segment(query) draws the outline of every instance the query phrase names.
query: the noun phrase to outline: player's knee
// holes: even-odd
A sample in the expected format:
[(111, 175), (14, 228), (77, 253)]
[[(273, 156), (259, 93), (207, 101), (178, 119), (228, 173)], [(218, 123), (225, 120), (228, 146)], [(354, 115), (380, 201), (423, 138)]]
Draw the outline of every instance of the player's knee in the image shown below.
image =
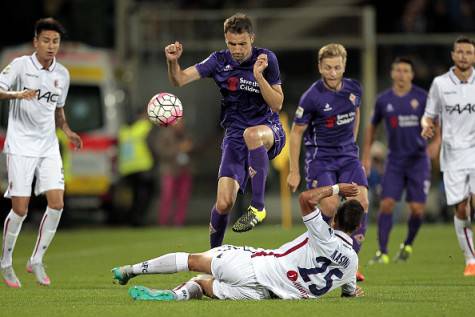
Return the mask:
[(28, 207), (26, 206), (27, 207), (20, 206), (22, 207), (18, 207), (12, 208), (13, 212), (17, 215), (21, 217), (25, 216), (28, 212)]
[(232, 209), (233, 205), (233, 201), (231, 198), (227, 197), (221, 197), (217, 199), (216, 206), (217, 212), (220, 214), (227, 214)]
[(214, 297), (213, 288), (213, 283), (214, 279), (198, 279), (194, 281), (200, 285), (204, 294), (209, 297), (212, 298)]
[(380, 212), (383, 213), (387, 214), (391, 214), (395, 206), (395, 201), (391, 199), (383, 199), (380, 204)]
[(64, 203), (61, 201), (54, 201), (56, 202), (52, 202), (48, 203), (48, 207), (51, 209), (58, 210), (62, 210), (64, 207)]
[(245, 130), (243, 134), (244, 139), (246, 143), (246, 144), (250, 145), (249, 144), (257, 142), (260, 140), (260, 135), (258, 129), (252, 128), (253, 127), (245, 129)]

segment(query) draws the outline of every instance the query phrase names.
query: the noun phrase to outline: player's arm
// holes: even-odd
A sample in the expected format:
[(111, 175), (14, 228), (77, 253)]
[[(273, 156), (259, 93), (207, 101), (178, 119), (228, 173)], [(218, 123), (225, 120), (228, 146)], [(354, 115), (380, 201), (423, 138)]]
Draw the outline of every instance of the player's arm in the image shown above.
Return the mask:
[(195, 65), (182, 70), (179, 64), (178, 60), (182, 54), (183, 50), (182, 44), (178, 42), (174, 43), (166, 46), (165, 49), (165, 55), (167, 60), (168, 74), (169, 79), (173, 86), (180, 87), (185, 85), (196, 80), (200, 79), (200, 75)]
[(360, 111), (359, 107), (357, 107), (355, 113), (355, 119), (353, 132), (354, 134), (354, 140), (356, 143), (357, 139), (359, 130), (360, 120)]
[(437, 116), (441, 113), (441, 99), (439, 93), (438, 85), (436, 80), (434, 80), (429, 91), (424, 114), (421, 120), (421, 125), (422, 129), (421, 136), (426, 139), (430, 139), (430, 138), (434, 137), (435, 131), (435, 120)]
[(55, 123), (56, 127), (61, 129), (66, 135), (71, 143), (73, 143), (75, 149), (81, 149), (83, 144), (81, 139), (79, 135), (72, 131), (69, 126), (66, 119), (63, 107), (57, 107), (55, 111)]
[(374, 141), (377, 127), (371, 123), (370, 123), (366, 130), (364, 138), (363, 148), (362, 159), (362, 164), (365, 170), (367, 177), (370, 173), (371, 165), (371, 147)]
[(358, 185), (354, 183), (350, 184), (346, 183), (341, 183), (331, 186), (326, 186), (312, 189), (304, 192), (300, 194), (299, 198), (299, 202), (302, 215), (305, 216), (313, 212), (320, 201), (324, 198), (329, 197), (333, 195), (339, 195), (345, 197), (354, 197), (358, 195), (359, 191)]
[(279, 112), (282, 108), (284, 97), (282, 89), (280, 84), (276, 84), (271, 86), (265, 78), (263, 74), (268, 65), (268, 58), (266, 54), (260, 54), (255, 62), (253, 70), (254, 76), (259, 86), (260, 91), (262, 96), (266, 103), (270, 107), (273, 112)]
[(429, 144), (427, 148), (427, 152), (431, 160), (432, 159), (436, 159), (438, 156), (440, 152), (441, 142), (442, 142), (441, 135), (441, 127), (439, 123), (438, 122), (434, 122), (434, 135)]
[(294, 123), (291, 128), (289, 144), (289, 174), (287, 180), (288, 185), (292, 192), (295, 192), (299, 185), (301, 179), (299, 165), (299, 161), (301, 149), (302, 138), (308, 126), (309, 125), (302, 125)]
[(19, 99), (25, 99), (29, 100), (34, 98), (38, 92), (34, 91), (36, 90), (26, 89), (22, 91), (7, 91), (0, 88), (0, 100)]

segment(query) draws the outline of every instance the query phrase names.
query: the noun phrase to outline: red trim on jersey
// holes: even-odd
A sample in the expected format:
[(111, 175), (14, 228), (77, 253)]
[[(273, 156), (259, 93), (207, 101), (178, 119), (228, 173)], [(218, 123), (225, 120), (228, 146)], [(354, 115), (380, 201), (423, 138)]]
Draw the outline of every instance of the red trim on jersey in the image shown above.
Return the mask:
[(47, 216), (46, 212), (41, 222), (39, 230), (39, 234), (37, 242), (34, 253), (32, 257), (34, 257), (35, 256), (42, 237), (42, 231), (44, 223), (48, 215)]
[(309, 239), (307, 238), (298, 244), (292, 247), (283, 253), (266, 252), (264, 251), (257, 252), (251, 255), (251, 258), (258, 256), (267, 256), (282, 257), (287, 255), (293, 252), (307, 244)]
[(464, 232), (467, 244), (468, 244), (470, 251), (475, 258), (475, 253), (471, 244), (471, 238), (470, 240), (467, 232), (468, 228), (464, 228)]

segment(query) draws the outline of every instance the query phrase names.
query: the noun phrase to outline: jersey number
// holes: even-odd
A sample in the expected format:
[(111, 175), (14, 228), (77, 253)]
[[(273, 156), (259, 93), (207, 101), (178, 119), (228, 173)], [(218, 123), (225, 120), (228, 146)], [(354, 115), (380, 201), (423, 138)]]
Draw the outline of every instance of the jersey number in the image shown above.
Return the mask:
[[(320, 296), (324, 294), (330, 290), (333, 284), (333, 280), (332, 277), (334, 276), (338, 278), (342, 278), (343, 274), (341, 270), (337, 268), (333, 268), (325, 274), (324, 279), (327, 282), (323, 288), (318, 289), (315, 284), (309, 284), (309, 291), (316, 296)], [(307, 268), (302, 268), (298, 267), (299, 272), (302, 278), (306, 282), (310, 282), (310, 277), (308, 276), (327, 272), (328, 267), (332, 262), (331, 260), (325, 257), (320, 256), (316, 258), (316, 263), (321, 263), (321, 267)]]

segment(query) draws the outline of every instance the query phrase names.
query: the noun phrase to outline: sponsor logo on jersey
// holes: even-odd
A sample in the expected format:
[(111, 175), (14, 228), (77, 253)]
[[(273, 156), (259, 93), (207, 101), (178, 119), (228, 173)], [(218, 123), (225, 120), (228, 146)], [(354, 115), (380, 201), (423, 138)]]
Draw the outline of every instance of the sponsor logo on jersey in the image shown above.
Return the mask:
[(241, 77), (239, 79), (239, 88), (240, 90), (244, 90), (246, 91), (260, 94), (259, 85), (257, 82), (245, 79)]
[(39, 76), (35, 74), (25, 73), (26, 76), (35, 78), (39, 78)]
[(350, 113), (341, 114), (337, 115), (336, 120), (336, 124), (339, 125), (343, 125), (348, 124), (354, 121), (355, 117), (355, 112), (348, 112)]
[(234, 68), (232, 66), (228, 64), (229, 65), (226, 65), (223, 69), (223, 71), (230, 71)]
[(419, 105), (419, 103), (417, 99), (412, 99), (410, 102), (411, 107), (415, 110)]
[(472, 104), (468, 103), (465, 105), (456, 104), (454, 105), (446, 105), (445, 108), (446, 112), (447, 112), (450, 114), (455, 114), (453, 113), (461, 114), (465, 112), (466, 112), (469, 114), (475, 113), (475, 104)]
[(331, 106), (327, 103), (324, 108), (323, 111), (325, 111), (325, 112), (333, 110)]
[(304, 113), (304, 111), (303, 107), (299, 106), (296, 111), (295, 114), (296, 117), (300, 119), (300, 117), (301, 119)]
[[(45, 92), (40, 89), (38, 89), (36, 90), (37, 94), (37, 98), (39, 102), (40, 101), (44, 100), (48, 103), (54, 104), (58, 102), (59, 95), (48, 91)], [(31, 88), (25, 87), (22, 89), (27, 90), (31, 90)]]
[(387, 103), (386, 110), (388, 112), (393, 112), (394, 110), (394, 109), (391, 103), (389, 103), (388, 105)]

